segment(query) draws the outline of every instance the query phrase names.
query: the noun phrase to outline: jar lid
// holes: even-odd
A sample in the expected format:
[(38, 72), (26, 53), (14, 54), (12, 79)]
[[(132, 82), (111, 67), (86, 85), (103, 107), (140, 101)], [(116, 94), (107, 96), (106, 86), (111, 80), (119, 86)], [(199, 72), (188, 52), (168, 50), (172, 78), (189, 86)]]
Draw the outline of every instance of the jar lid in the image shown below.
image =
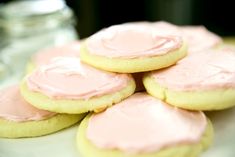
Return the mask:
[(60, 26), (60, 25), (69, 24), (74, 21), (72, 20), (73, 14), (72, 10), (66, 5), (64, 0), (22, 0), (18, 1), (13, 1), (1, 6), (0, 9), (0, 30), (8, 36), (26, 36), (32, 33), (40, 32)]

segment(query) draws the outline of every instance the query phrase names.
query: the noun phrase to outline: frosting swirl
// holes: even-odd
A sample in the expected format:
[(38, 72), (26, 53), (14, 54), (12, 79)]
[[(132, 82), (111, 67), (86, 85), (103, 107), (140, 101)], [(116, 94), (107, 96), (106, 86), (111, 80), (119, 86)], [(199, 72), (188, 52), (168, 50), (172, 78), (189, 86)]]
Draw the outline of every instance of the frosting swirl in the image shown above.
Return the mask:
[(152, 72), (151, 76), (161, 85), (170, 89), (181, 91), (209, 90), (221, 88), (235, 88), (235, 52), (228, 50), (203, 50), (203, 51), (189, 55), (180, 61), (175, 65), (169, 68), (158, 71)]
[(89, 98), (106, 94), (118, 91), (124, 88), (128, 83), (130, 79), (132, 79), (130, 75), (126, 74), (120, 74), (108, 72), (96, 69), (80, 62), (79, 58), (69, 57), (57, 57), (51, 60), (50, 64), (42, 66), (38, 68), (31, 74), (26, 78), (26, 82), (28, 87), (31, 91), (39, 92), (44, 94), (51, 98), (58, 99), (89, 99)]
[(170, 106), (159, 100), (144, 93), (136, 93), (123, 101), (115, 105), (101, 113), (92, 115), (89, 120), (86, 135), (88, 139), (95, 145), (100, 148), (107, 149), (117, 149), (129, 153), (133, 153), (152, 152), (157, 151), (163, 148), (173, 146), (179, 144), (183, 144), (196, 143), (200, 141), (201, 137), (205, 130), (207, 125), (207, 121), (205, 116), (201, 111), (196, 112), (184, 110)]
[(189, 53), (192, 53), (200, 51), (205, 49), (212, 48), (213, 48), (222, 43), (222, 41), (221, 37), (220, 37), (214, 33), (213, 33), (208, 30), (203, 26), (178, 26), (164, 21), (150, 22), (143, 21), (141, 22), (136, 22), (124, 23), (123, 25), (130, 27), (132, 26), (133, 27), (138, 26), (136, 27), (141, 27), (146, 30), (151, 31), (155, 34), (159, 36), (172, 36), (172, 35), (181, 37), (186, 41), (188, 45)]
[(100, 56), (103, 56), (111, 58), (136, 58), (152, 56), (157, 56), (166, 54), (181, 47), (183, 42), (181, 37), (177, 36), (163, 35), (159, 35), (152, 29), (147, 29), (144, 27), (136, 25), (131, 25), (125, 24), (123, 25), (118, 25), (110, 27), (99, 32), (87, 39), (86, 44), (89, 53)]

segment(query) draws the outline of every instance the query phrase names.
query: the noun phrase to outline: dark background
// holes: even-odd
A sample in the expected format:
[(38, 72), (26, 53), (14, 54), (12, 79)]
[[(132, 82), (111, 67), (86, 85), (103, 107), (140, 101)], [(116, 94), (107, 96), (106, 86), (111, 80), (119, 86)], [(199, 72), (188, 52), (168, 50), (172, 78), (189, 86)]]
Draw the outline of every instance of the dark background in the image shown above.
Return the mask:
[[(90, 35), (104, 27), (125, 22), (134, 21), (151, 21), (164, 20), (175, 24), (182, 25), (204, 25), (210, 30), (222, 36), (235, 36), (235, 6), (233, 0), (166, 0), (99, 0), (66, 0), (67, 4), (74, 10), (77, 20), (77, 29), (81, 38), (84, 38)], [(0, 2), (6, 2), (10, 0), (0, 0)]]

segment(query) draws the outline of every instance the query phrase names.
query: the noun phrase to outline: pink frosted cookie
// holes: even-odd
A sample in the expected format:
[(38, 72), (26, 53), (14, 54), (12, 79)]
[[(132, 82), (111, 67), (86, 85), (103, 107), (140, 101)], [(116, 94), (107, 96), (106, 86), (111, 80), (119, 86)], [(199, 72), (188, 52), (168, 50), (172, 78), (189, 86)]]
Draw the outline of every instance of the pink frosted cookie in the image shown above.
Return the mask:
[(209, 31), (203, 26), (184, 26), (179, 28), (181, 28), (183, 38), (185, 39), (188, 44), (188, 53), (194, 53), (203, 50), (211, 48), (214, 48), (222, 43), (222, 38), (217, 35)]
[(202, 112), (196, 112), (184, 110), (170, 106), (167, 104), (145, 93), (137, 93), (103, 112), (98, 114), (93, 114), (88, 116), (82, 121), (77, 134), (77, 140), (78, 148), (83, 157), (88, 157), (92, 156), (101, 157), (107, 156), (118, 157), (128, 156), (129, 157), (173, 157), (197, 157), (203, 150), (209, 146), (212, 141), (213, 133), (212, 127), (210, 123)]
[(84, 115), (74, 115), (58, 114), (43, 110), (38, 109), (34, 107), (29, 104), (21, 97), (18, 85), (14, 85), (0, 91), (0, 137), (12, 138), (29, 137), (40, 136), (52, 133), (67, 127), (79, 121)]
[(80, 62), (80, 58), (70, 57), (58, 57), (51, 60), (49, 64), (39, 67), (24, 79), (21, 86), (21, 92), (26, 101), (27, 101), (36, 107), (47, 110), (62, 113), (82, 113), (90, 111), (97, 111), (97, 112), (106, 108), (114, 103), (118, 102), (127, 97), (133, 93), (135, 89), (135, 83), (133, 79), (130, 75), (126, 74), (121, 74), (108, 72), (96, 69), (90, 66)]
[(172, 105), (188, 109), (197, 110), (217, 110), (226, 108), (231, 107), (235, 105), (235, 51), (225, 50), (204, 50), (200, 52), (194, 53), (185, 58), (180, 61), (175, 65), (169, 68), (163, 70), (150, 72), (144, 76), (144, 84), (147, 91), (152, 95), (163, 100)]
[(180, 36), (171, 35), (167, 34), (161, 34), (157, 33), (154, 29), (145, 29), (149, 27), (140, 25), (128, 24), (114, 26), (104, 29), (88, 38), (82, 45), (80, 55), (82, 61), (95, 67), (108, 71), (127, 73), (141, 72), (146, 71), (160, 69), (171, 65), (176, 63), (177, 61), (185, 56), (187, 52), (187, 47), (183, 40)]

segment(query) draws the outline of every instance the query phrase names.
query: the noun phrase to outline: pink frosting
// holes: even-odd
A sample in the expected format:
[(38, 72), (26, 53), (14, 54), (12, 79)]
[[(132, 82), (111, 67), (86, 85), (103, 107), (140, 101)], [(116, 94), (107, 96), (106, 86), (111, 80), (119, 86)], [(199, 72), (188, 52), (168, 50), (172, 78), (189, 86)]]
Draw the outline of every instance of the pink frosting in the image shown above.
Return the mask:
[(163, 21), (160, 21), (152, 23), (152, 26), (155, 30), (156, 31), (159, 33), (157, 34), (168, 35), (182, 36), (182, 32), (179, 27), (170, 23)]
[(96, 69), (80, 62), (79, 58), (71, 57), (57, 57), (52, 60), (50, 64), (42, 66), (38, 68), (31, 74), (27, 77), (26, 81), (28, 88), (32, 91), (39, 92), (44, 94), (51, 98), (58, 99), (88, 99), (92, 97), (112, 93), (120, 90), (124, 88), (128, 83), (131, 78), (129, 74), (120, 74), (108, 72)]
[(183, 26), (185, 27), (181, 27), (182, 34), (184, 38), (188, 44), (188, 47), (189, 53), (192, 53), (200, 51), (205, 49), (212, 48), (216, 46), (221, 43), (222, 43), (222, 39), (217, 35), (209, 31), (203, 26)]
[(50, 60), (56, 57), (62, 56), (69, 57), (74, 57), (79, 56), (80, 47), (80, 43), (78, 41), (74, 41), (76, 42), (73, 42), (63, 46), (55, 47), (46, 49), (39, 52), (34, 56), (33, 56), (32, 60), (35, 65), (36, 63), (36, 66), (39, 66), (47, 64), (51, 61)]
[(7, 120), (19, 122), (30, 121), (36, 121), (45, 119), (55, 115), (55, 113), (50, 112), (43, 110), (38, 109), (29, 104), (21, 97), (18, 85), (13, 85), (15, 86), (11, 86), (1, 91), (0, 92), (0, 117)]
[(138, 58), (150, 56), (156, 56), (163, 55), (169, 53), (174, 50), (180, 48), (182, 45), (182, 38), (178, 36), (160, 35), (153, 29), (145, 29), (147, 28), (139, 25), (125, 24), (123, 25), (118, 25), (110, 27), (99, 32), (90, 37), (87, 41), (86, 44), (88, 50), (91, 54), (113, 58)]
[(152, 22), (148, 22), (144, 21), (142, 22), (133, 22), (123, 24), (129, 27), (133, 26), (132, 27), (136, 26), (141, 27), (145, 30), (149, 30), (153, 32), (154, 32), (155, 35), (162, 36), (170, 35), (179, 36), (183, 38), (187, 43), (189, 48), (189, 53), (192, 53), (200, 51), (205, 49), (212, 48), (222, 43), (222, 38), (217, 35), (209, 31), (203, 26), (186, 26), (180, 27), (164, 21)]
[(204, 51), (192, 54), (178, 62), (177, 64), (169, 68), (163, 70), (152, 72), (152, 75), (159, 84), (170, 89), (182, 91), (209, 90), (221, 88), (235, 88), (235, 51), (225, 50), (204, 50)]
[(134, 22), (124, 23), (124, 25), (132, 25), (136, 26), (147, 27), (144, 29), (148, 30), (146, 29), (151, 29), (155, 34), (160, 35), (169, 35), (182, 36), (182, 32), (178, 26), (172, 24), (165, 21), (150, 22), (144, 21), (140, 21), (142, 22)]
[(190, 144), (199, 142), (204, 132), (207, 125), (207, 121), (205, 115), (201, 112), (186, 111), (175, 107), (170, 106), (159, 100), (144, 93), (136, 93), (120, 103), (117, 104), (101, 113), (92, 115), (89, 120), (86, 135), (89, 140), (96, 146), (103, 149), (117, 149), (129, 153), (140, 153), (157, 151), (163, 148), (169, 147), (180, 144)]

